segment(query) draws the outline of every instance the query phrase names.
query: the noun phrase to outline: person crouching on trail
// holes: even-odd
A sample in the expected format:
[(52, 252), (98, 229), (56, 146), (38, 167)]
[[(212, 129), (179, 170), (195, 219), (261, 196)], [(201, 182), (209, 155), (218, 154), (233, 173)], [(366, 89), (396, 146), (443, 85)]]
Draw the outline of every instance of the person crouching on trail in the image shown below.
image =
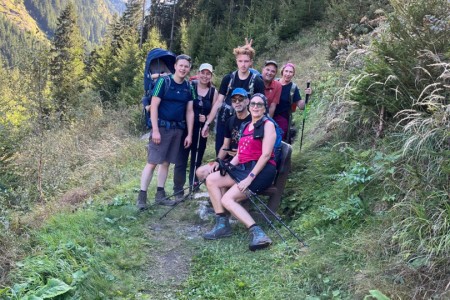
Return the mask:
[[(272, 183), (276, 174), (276, 164), (274, 160), (274, 154), (273, 150), (276, 138), (276, 133), (274, 124), (267, 119), (263, 119), (267, 109), (267, 99), (263, 94), (257, 93), (251, 98), (249, 106), (250, 112), (252, 119), (244, 128), (239, 142), (237, 154), (230, 162), (231, 167), (223, 177), (220, 172), (215, 172), (209, 175), (206, 179), (206, 185), (216, 216), (216, 223), (213, 229), (203, 235), (204, 238), (210, 240), (231, 236), (232, 232), (227, 211), (229, 212), (248, 228), (250, 236), (249, 249), (253, 251), (267, 247), (272, 243), (271, 239), (266, 235), (243, 206), (239, 202), (247, 198), (245, 192), (247, 188), (256, 193), (267, 189)], [(223, 194), (222, 195), (223, 188), (230, 188)]]
[[(147, 190), (153, 176), (154, 171), (157, 165), (159, 165), (157, 188), (155, 199), (156, 204), (172, 206), (176, 202), (166, 199), (164, 188), (168, 173), (170, 163), (175, 163), (179, 151), (179, 147), (184, 129), (187, 128), (187, 135), (184, 141), (184, 147), (186, 148), (190, 146), (192, 142), (194, 115), (193, 107), (194, 93), (190, 84), (185, 79), (189, 74), (191, 67), (191, 58), (187, 55), (182, 54), (176, 57), (175, 68), (175, 73), (170, 76), (170, 82), (163, 77), (158, 80), (153, 92), (150, 111), (151, 111), (151, 121), (152, 127), (150, 133), (147, 163), (142, 172), (141, 179), (140, 190), (137, 201), (137, 206), (139, 210), (145, 210), (147, 207)], [(170, 88), (164, 86), (169, 82)]]
[[(236, 155), (240, 134), (241, 124), (251, 121), (251, 116), (248, 110), (249, 99), (247, 92), (242, 88), (235, 88), (232, 93), (231, 100), (235, 115), (229, 118), (225, 127), (225, 132), (222, 146), (216, 158), (219, 159), (229, 161)], [(204, 180), (209, 174), (218, 170), (219, 163), (217, 161), (211, 162), (198, 168), (196, 174), (199, 180)]]

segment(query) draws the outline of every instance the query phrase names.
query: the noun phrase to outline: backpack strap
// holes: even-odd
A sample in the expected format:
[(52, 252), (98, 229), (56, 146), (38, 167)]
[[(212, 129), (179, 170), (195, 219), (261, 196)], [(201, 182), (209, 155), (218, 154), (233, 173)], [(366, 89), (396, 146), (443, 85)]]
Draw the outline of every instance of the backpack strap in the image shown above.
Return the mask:
[(297, 86), (293, 81), (292, 84), (290, 91), (290, 104), (293, 104), (293, 99)]
[(227, 90), (225, 97), (226, 98), (227, 98), (230, 92), (233, 88), (233, 86), (235, 78), (237, 71), (235, 71), (230, 74), (230, 80), (228, 85)]
[(256, 73), (251, 73), (251, 76), (249, 84), (249, 92), (248, 90), (249, 98), (251, 98), (253, 96), (254, 92), (254, 82), (257, 75)]

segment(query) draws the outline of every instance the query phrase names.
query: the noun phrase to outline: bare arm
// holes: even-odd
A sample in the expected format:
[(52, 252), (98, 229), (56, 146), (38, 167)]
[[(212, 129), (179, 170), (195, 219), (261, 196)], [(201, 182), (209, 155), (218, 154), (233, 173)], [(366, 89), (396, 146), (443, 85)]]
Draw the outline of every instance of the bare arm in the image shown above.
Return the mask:
[(184, 142), (185, 149), (186, 148), (190, 146), (192, 142), (193, 126), (194, 122), (194, 118), (193, 101), (189, 101), (187, 105), (186, 114), (187, 131), (188, 130), (187, 136)]
[(152, 140), (155, 144), (159, 144), (161, 140), (161, 138), (158, 125), (158, 110), (161, 100), (162, 99), (156, 96), (152, 96), (152, 104), (150, 107), (150, 112), (152, 128), (152, 137), (151, 135)]
[(217, 90), (216, 93), (218, 94), (217, 98), (215, 94), (212, 107), (210, 114), (208, 115), (203, 128), (202, 131), (202, 135), (203, 137), (207, 137), (208, 135), (209, 124), (214, 120), (219, 109), (221, 107), (225, 97), (224, 95), (217, 93)]
[[(258, 160), (256, 164), (251, 171), (256, 177), (262, 170), (270, 159), (272, 153), (276, 138), (276, 133), (274, 124), (269, 121), (264, 123), (264, 136), (262, 146), (262, 154)], [(243, 191), (250, 185), (254, 178), (255, 177), (248, 176), (238, 184), (238, 188)]]

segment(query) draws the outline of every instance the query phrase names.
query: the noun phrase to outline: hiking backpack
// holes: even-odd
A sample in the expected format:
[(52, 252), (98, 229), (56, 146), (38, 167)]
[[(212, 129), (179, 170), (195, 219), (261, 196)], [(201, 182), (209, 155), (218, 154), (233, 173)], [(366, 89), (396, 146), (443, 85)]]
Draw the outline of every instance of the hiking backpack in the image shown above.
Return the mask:
[[(273, 151), (275, 156), (274, 160), (278, 164), (281, 157), (282, 141), (283, 136), (284, 132), (282, 129), (275, 120), (268, 115), (264, 115), (259, 121), (254, 124), (254, 130), (253, 135), (254, 139), (262, 139), (264, 136), (264, 126), (260, 126), (267, 120), (271, 121), (274, 124), (276, 133), (276, 138)], [(239, 135), (241, 138), (242, 136), (245, 128), (251, 121), (241, 124)]]
[(145, 64), (144, 71), (144, 95), (141, 100), (143, 107), (143, 118), (148, 128), (150, 124), (150, 114), (146, 109), (145, 111), (145, 106), (150, 105), (153, 91), (155, 85), (158, 79), (152, 79), (151, 76), (153, 74), (170, 73), (175, 73), (174, 67), (176, 59), (176, 55), (170, 51), (159, 48), (154, 48), (148, 52)]
[[(230, 74), (230, 79), (225, 97), (221, 107), (219, 111), (219, 116), (221, 116), (223, 121), (224, 123), (227, 115), (228, 115), (228, 118), (234, 115), (234, 110), (231, 104), (227, 104), (226, 101), (228, 97), (233, 89), (233, 86), (237, 71), (235, 71)], [(249, 90), (247, 92), (250, 99), (254, 92), (254, 82), (256, 77), (260, 75), (254, 72), (250, 72), (251, 77), (249, 83), (249, 87), (248, 85)]]
[[(144, 108), (145, 118), (145, 122), (147, 126), (147, 128), (151, 128), (150, 112), (145, 109), (146, 105), (151, 105), (151, 99), (152, 95), (151, 94), (147, 97), (143, 96), (142, 101), (142, 103)], [(157, 81), (161, 79), (164, 80), (164, 92), (162, 96), (163, 99), (165, 95), (166, 95), (170, 88), (172, 80), (171, 79), (172, 75), (167, 75), (159, 78)], [(185, 79), (185, 83), (187, 83), (187, 87), (190, 91), (195, 100), (197, 96), (196, 92), (196, 88), (194, 88), (194, 84), (193, 84)], [(155, 85), (156, 87), (156, 83), (153, 86), (153, 89)]]

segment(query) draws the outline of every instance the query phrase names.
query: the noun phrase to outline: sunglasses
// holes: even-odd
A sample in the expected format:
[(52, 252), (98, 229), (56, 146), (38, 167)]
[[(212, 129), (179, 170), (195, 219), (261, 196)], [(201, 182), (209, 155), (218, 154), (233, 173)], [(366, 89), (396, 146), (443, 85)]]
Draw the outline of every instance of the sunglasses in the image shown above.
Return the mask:
[(265, 103), (263, 102), (250, 102), (249, 106), (252, 107), (263, 108), (265, 105)]
[(232, 98), (231, 101), (234, 103), (239, 103), (244, 101), (246, 99), (243, 97), (234, 97), (236, 98)]

